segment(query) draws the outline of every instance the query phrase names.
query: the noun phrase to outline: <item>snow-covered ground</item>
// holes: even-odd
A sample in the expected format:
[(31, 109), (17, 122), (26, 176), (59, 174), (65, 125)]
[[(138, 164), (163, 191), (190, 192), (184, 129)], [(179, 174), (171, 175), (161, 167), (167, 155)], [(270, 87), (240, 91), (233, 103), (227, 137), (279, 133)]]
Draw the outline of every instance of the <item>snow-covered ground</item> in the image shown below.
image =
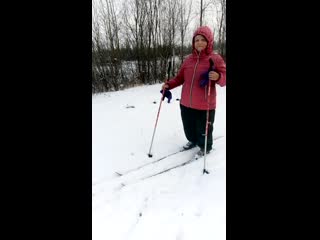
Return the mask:
[(116, 172), (123, 173), (129, 170), (151, 162), (180, 149), (187, 141), (184, 135), (179, 106), (181, 87), (171, 90), (173, 98), (169, 105), (165, 99), (162, 105), (152, 148), (153, 157), (149, 159), (148, 155), (161, 96), (160, 92), (161, 84), (143, 86), (116, 92), (104, 93), (93, 96), (92, 101), (92, 196), (92, 240), (225, 240), (226, 234), (226, 88), (217, 87), (217, 105), (213, 135), (216, 139), (213, 146), (214, 150), (207, 157), (206, 169), (211, 173), (203, 175), (203, 158), (186, 165), (153, 177), (142, 180), (143, 178), (188, 160), (192, 158), (198, 148), (173, 155), (154, 164), (150, 164), (122, 176), (117, 175)]

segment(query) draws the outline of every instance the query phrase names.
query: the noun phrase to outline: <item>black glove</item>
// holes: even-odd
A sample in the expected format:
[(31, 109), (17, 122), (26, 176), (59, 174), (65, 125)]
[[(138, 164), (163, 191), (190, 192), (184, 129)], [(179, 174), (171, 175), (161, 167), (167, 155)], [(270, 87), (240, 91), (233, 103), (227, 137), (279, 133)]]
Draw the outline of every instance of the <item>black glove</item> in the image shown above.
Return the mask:
[[(168, 90), (166, 89), (163, 95), (162, 102), (166, 96), (168, 100), (168, 102), (169, 104), (172, 98), (172, 93)], [(163, 93), (163, 90), (161, 90), (160, 93)]]

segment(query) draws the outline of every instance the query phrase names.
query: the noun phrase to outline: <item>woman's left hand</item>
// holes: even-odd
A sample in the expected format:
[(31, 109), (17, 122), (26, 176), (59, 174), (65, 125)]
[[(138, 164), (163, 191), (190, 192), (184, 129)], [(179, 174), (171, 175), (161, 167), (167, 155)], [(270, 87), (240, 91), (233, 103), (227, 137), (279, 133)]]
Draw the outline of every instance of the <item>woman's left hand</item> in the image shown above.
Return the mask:
[(213, 71), (210, 71), (209, 74), (209, 78), (210, 80), (214, 80), (214, 81), (218, 80), (220, 76), (217, 72)]

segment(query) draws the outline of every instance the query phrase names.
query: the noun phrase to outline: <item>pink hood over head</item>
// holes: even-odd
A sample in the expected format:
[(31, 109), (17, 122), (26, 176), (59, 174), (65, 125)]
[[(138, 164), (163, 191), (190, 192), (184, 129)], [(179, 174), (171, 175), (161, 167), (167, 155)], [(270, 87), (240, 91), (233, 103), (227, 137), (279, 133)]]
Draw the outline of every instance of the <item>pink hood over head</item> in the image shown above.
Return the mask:
[(208, 42), (208, 44), (205, 50), (205, 52), (207, 55), (212, 53), (213, 49), (213, 43), (214, 39), (213, 38), (213, 34), (211, 30), (208, 26), (201, 26), (194, 32), (192, 42), (192, 46), (193, 50), (195, 50), (194, 43), (194, 39), (196, 35), (201, 35), (205, 37)]

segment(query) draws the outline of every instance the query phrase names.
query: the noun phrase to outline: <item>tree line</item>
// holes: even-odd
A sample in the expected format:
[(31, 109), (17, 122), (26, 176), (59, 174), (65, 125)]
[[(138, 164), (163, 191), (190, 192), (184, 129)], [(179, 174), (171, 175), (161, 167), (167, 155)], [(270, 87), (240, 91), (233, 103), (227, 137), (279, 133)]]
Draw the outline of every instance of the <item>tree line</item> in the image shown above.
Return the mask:
[(215, 29), (218, 37), (215, 43), (215, 49), (223, 56), (225, 56), (225, 0), (210, 0), (204, 5), (196, 6), (193, 0), (186, 4), (186, 0), (129, 0), (123, 1), (121, 6), (115, 6), (115, 3), (119, 4), (119, 2), (114, 0), (100, 0), (93, 2), (92, 21), (92, 92), (94, 93), (117, 90), (124, 88), (142, 84), (151, 84), (163, 82), (166, 77), (166, 71), (169, 61), (172, 61), (171, 76), (175, 75), (186, 55), (190, 53), (192, 48), (190, 39), (186, 39), (186, 34), (190, 27), (193, 15), (198, 13), (193, 11), (197, 6), (201, 15), (202, 22), (202, 16), (208, 6), (215, 7), (219, 14), (211, 17), (218, 23)]

